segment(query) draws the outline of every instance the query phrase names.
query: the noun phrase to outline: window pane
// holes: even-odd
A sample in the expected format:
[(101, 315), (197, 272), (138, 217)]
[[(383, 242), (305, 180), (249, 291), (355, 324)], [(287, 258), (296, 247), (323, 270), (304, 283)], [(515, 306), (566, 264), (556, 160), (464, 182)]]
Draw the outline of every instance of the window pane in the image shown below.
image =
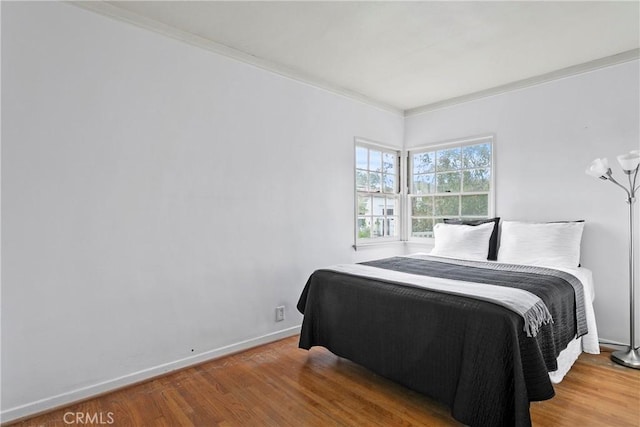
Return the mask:
[(397, 230), (398, 218), (396, 217), (388, 217), (384, 219), (384, 222), (383, 227), (385, 236), (396, 236), (397, 234)]
[(459, 196), (435, 196), (435, 216), (459, 216)]
[(437, 167), (439, 171), (443, 171), (454, 170), (460, 169), (461, 165), (461, 148), (455, 148), (437, 151)]
[(359, 217), (358, 220), (358, 238), (367, 238), (371, 237), (371, 221), (370, 217)]
[(373, 217), (373, 220), (371, 224), (371, 236), (374, 237), (382, 237), (384, 232), (384, 218), (382, 217)]
[(369, 190), (372, 191), (381, 191), (381, 183), (382, 177), (380, 173), (373, 172), (369, 172)]
[(412, 199), (412, 209), (411, 216), (433, 216), (433, 197), (417, 197)]
[(356, 170), (356, 189), (359, 190), (368, 190), (368, 173), (364, 171), (358, 170)]
[(489, 191), (490, 187), (490, 169), (486, 168), (484, 169), (475, 169), (467, 171), (464, 171), (463, 186), (463, 192)]
[(395, 175), (383, 174), (383, 189), (382, 191), (386, 193), (395, 193), (397, 188), (396, 183), (396, 177)]
[(396, 164), (397, 158), (394, 154), (385, 152), (384, 154), (383, 152), (383, 168), (385, 173), (391, 174), (395, 174), (396, 168)]
[(471, 146), (463, 147), (463, 168), (477, 168), (489, 166), (491, 162), (491, 146), (488, 142), (483, 144), (480, 144)]
[(356, 148), (356, 168), (361, 169), (367, 169), (368, 167), (368, 149), (358, 146)]
[(365, 145), (355, 145), (356, 217), (355, 223), (357, 239), (374, 240), (379, 237), (393, 237), (398, 238), (402, 219), (400, 215), (402, 208), (399, 194), (400, 170), (399, 153), (392, 148), (384, 149), (371, 148)]
[(383, 197), (373, 197), (372, 207), (372, 211), (373, 215), (384, 215), (385, 205), (385, 198)]
[(436, 175), (437, 181), (437, 192), (441, 193), (446, 192), (461, 192), (461, 187), (460, 172), (451, 172), (447, 173), (439, 173)]
[(412, 155), (413, 173), (418, 174), (434, 172), (434, 156), (435, 158), (434, 152), (426, 152), (422, 153)]
[(399, 212), (398, 205), (398, 199), (394, 198), (390, 198), (388, 197), (386, 198), (385, 211), (385, 215), (390, 216), (397, 215)]
[(411, 235), (414, 237), (433, 237), (433, 219), (417, 219), (413, 218), (412, 221), (412, 228)]
[(427, 194), (435, 192), (435, 174), (426, 174), (424, 175), (414, 175), (413, 180), (413, 194)]
[(369, 170), (381, 172), (382, 170), (382, 152), (373, 150), (370, 150), (369, 153), (370, 156), (369, 161)]
[(477, 215), (482, 216), (488, 216), (488, 195), (470, 195), (461, 197), (462, 210), (461, 212), (463, 216)]
[(358, 199), (358, 215), (370, 215), (371, 213), (371, 197), (369, 196), (360, 196), (359, 194)]

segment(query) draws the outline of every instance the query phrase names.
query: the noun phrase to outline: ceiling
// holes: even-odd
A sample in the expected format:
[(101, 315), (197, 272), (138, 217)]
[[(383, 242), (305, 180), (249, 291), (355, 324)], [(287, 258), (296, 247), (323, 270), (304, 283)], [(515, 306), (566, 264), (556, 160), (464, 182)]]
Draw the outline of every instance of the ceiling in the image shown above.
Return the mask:
[(525, 82), (535, 82), (538, 76), (553, 76), (559, 69), (573, 73), (638, 57), (640, 42), (640, 2), (590, 1), (539, 2), (445, 1), (320, 2), (230, 1), (123, 1), (81, 5), (203, 46), (288, 76), (385, 107), (407, 112), (471, 95), (489, 93), (494, 89)]

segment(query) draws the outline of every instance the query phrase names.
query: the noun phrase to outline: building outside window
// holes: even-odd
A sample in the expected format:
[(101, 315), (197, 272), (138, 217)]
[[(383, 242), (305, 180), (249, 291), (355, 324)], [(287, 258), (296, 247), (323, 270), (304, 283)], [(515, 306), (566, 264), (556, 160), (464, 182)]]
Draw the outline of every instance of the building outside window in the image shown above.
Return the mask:
[(356, 221), (356, 242), (369, 242), (385, 240), (400, 240), (400, 208), (399, 151), (357, 139), (355, 150)]

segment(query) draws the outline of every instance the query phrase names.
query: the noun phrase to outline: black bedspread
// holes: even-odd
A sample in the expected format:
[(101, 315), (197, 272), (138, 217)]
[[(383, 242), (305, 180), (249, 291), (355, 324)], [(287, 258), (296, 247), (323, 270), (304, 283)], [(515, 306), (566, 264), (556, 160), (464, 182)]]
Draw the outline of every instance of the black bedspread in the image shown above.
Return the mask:
[(572, 336), (568, 338), (566, 332), (558, 332), (558, 321), (543, 327), (536, 337), (527, 337), (523, 330), (523, 318), (504, 307), (481, 300), (436, 292), (381, 280), (374, 280), (329, 270), (318, 270), (311, 275), (298, 302), (298, 308), (304, 315), (299, 347), (307, 349), (316, 346), (324, 346), (335, 354), (360, 364), (381, 375), (427, 395), (449, 406), (455, 419), (472, 426), (530, 426), (529, 402), (549, 399), (555, 394), (547, 372), (554, 369), (555, 357), (575, 335), (575, 317), (558, 311), (575, 310), (575, 295), (571, 285), (565, 284), (549, 304), (551, 313), (572, 324)]

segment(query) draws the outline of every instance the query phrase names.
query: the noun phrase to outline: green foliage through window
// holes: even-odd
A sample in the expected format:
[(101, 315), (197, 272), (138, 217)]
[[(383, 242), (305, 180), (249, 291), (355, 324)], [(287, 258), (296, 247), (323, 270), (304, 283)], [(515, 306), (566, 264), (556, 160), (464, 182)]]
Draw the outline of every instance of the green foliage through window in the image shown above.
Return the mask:
[(429, 150), (411, 152), (409, 158), (409, 167), (410, 233), (410, 237), (433, 237), (433, 226), (447, 218), (487, 218), (490, 212), (490, 200), (492, 176), (492, 146), (491, 137), (465, 145)]

